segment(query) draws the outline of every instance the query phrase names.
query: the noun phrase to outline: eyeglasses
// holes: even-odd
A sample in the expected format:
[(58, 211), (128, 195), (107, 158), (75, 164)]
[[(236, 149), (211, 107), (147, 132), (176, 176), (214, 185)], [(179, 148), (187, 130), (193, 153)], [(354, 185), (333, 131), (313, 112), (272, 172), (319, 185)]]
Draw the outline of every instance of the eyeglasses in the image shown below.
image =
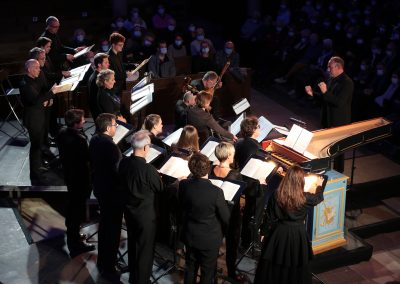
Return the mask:
[(257, 125), (257, 128), (260, 129), (260, 125)]
[(118, 125), (118, 123), (114, 123), (116, 124), (111, 124), (111, 126), (113, 126), (117, 127)]

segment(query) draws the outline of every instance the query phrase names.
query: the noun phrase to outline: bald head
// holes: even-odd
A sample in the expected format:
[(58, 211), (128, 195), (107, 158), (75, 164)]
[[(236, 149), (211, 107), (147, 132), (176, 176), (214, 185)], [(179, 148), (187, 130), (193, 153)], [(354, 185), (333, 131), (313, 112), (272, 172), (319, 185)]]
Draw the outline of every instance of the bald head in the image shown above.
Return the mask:
[(28, 76), (32, 78), (36, 78), (39, 76), (40, 70), (40, 66), (39, 62), (35, 59), (30, 59), (25, 62), (25, 70)]

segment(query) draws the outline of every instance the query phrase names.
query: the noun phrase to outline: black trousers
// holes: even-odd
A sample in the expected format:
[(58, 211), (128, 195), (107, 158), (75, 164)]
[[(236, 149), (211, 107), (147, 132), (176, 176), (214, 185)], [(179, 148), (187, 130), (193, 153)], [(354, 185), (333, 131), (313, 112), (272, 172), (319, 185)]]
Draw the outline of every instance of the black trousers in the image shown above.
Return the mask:
[(85, 217), (86, 201), (88, 190), (81, 185), (67, 185), (68, 195), (68, 203), (66, 213), (65, 223), (67, 230), (67, 242), (68, 246), (72, 246), (77, 244), (80, 240), (80, 225)]
[(146, 218), (145, 214), (138, 216), (134, 216), (129, 210), (125, 210), (125, 218), (127, 226), (128, 240), (128, 263), (130, 275), (129, 278), (129, 283), (142, 284), (148, 284), (151, 276), (154, 254), (156, 227), (156, 222), (154, 218)]
[(30, 176), (31, 180), (39, 178), (40, 175), (39, 168), (43, 166), (42, 159), (41, 149), (43, 144), (43, 140), (45, 128), (45, 110), (43, 109), (38, 110), (29, 110), (25, 112), (24, 119), (24, 123), (28, 131), (31, 145), (30, 146), (29, 156), (30, 162)]
[(217, 260), (219, 251), (219, 248), (216, 248), (204, 250), (195, 248), (194, 247), (186, 246), (186, 267), (184, 279), (184, 284), (193, 284), (197, 283), (197, 273), (200, 266), (201, 277), (200, 275), (200, 284), (206, 284), (215, 283), (216, 271)]
[(240, 239), (240, 232), (242, 220), (240, 209), (240, 199), (232, 207), (230, 219), (227, 232), (226, 239), (226, 260), (228, 275), (229, 277), (234, 278), (236, 269), (236, 261), (238, 252), (238, 248)]
[(260, 189), (256, 195), (246, 194), (246, 198), (245, 205), (243, 212), (243, 221), (241, 235), (241, 242), (244, 247), (248, 246), (254, 240), (255, 240), (258, 229), (261, 224), (264, 209), (266, 201), (266, 196), (264, 191)]
[(111, 272), (114, 270), (117, 263), (117, 256), (119, 248), (123, 213), (123, 205), (120, 197), (116, 195), (96, 193), (95, 195), (98, 200), (100, 209), (100, 218), (98, 232), (98, 254), (97, 265), (100, 270)]

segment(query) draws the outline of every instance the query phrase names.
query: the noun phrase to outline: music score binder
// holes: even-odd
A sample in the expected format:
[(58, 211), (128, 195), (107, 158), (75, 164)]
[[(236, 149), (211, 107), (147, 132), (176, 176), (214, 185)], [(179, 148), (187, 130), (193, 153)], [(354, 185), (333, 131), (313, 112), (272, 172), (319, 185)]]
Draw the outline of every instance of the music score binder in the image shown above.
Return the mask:
[(179, 128), (168, 136), (163, 139), (162, 142), (170, 147), (171, 147), (172, 144), (177, 143), (183, 130), (183, 128)]
[(215, 148), (220, 142), (220, 140), (212, 136), (210, 136), (203, 145), (200, 152), (209, 158), (210, 161), (213, 162), (217, 160), (217, 159), (215, 155)]
[[(145, 158), (146, 159), (146, 163), (151, 163), (161, 155), (166, 153), (166, 150), (153, 144), (150, 144), (150, 148)], [(133, 153), (133, 149), (131, 148), (128, 149), (128, 150), (123, 153), (123, 155), (127, 157), (131, 155)]]
[(260, 180), (258, 181), (269, 179), (276, 171), (278, 167), (278, 166), (274, 161), (270, 160), (266, 160), (266, 158), (255, 155), (252, 155), (249, 159), (244, 167), (241, 172), (241, 174), (255, 180)]
[(243, 112), (249, 108), (250, 108), (250, 105), (247, 99), (245, 98), (242, 99), (242, 100), (232, 106), (233, 109), (236, 115), (243, 113)]
[(244, 113), (241, 113), (235, 121), (229, 126), (229, 130), (233, 135), (237, 135), (240, 131), (240, 126), (242, 121), (243, 121), (245, 117)]
[(223, 191), (225, 200), (229, 202), (233, 202), (237, 201), (240, 196), (245, 188), (246, 188), (246, 183), (241, 181), (231, 180), (223, 180), (216, 177), (214, 177), (209, 179), (214, 185), (222, 189)]
[(188, 166), (188, 161), (179, 157), (175, 155), (171, 155), (170, 157), (159, 170), (160, 173), (174, 178), (186, 177), (190, 175), (191, 173)]

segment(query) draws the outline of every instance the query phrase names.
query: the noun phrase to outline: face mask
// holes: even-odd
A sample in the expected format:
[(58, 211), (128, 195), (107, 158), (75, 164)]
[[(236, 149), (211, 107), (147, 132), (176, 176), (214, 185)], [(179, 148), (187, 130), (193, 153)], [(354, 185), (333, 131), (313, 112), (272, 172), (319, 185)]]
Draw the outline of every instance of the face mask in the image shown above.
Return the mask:
[(188, 30), (191, 32), (194, 32), (196, 28), (194, 27), (196, 26), (189, 26)]
[(394, 33), (392, 34), (390, 39), (393, 40), (398, 40), (400, 37), (398, 33)]
[(85, 37), (86, 36), (79, 34), (81, 35), (77, 35), (76, 40), (79, 42), (83, 42)]
[(152, 42), (148, 40), (144, 40), (144, 45), (148, 47), (152, 45)]
[(301, 40), (303, 43), (307, 42), (307, 38), (303, 38), (305, 37), (301, 38)]
[(177, 46), (181, 46), (183, 42), (182, 40), (175, 40), (175, 45)]
[(392, 77), (391, 80), (392, 84), (398, 84), (398, 80), (400, 80), (396, 77)]
[(229, 55), (233, 52), (233, 49), (229, 48), (225, 48), (225, 52), (228, 56)]
[(197, 38), (197, 40), (201, 41), (204, 40), (204, 35), (198, 35)]
[(118, 28), (122, 28), (124, 25), (124, 23), (122, 21), (118, 21), (117, 23), (116, 21), (116, 25)]
[(288, 35), (290, 37), (292, 37), (296, 34), (294, 32), (290, 31), (289, 30)]
[(164, 14), (165, 10), (163, 9), (158, 9), (158, 13), (161, 15)]
[(207, 54), (209, 52), (209, 48), (207, 47), (205, 48), (200, 49), (202, 50), (202, 53)]
[(175, 26), (173, 25), (168, 25), (168, 30), (170, 31), (174, 31), (175, 30)]
[(136, 18), (135, 19), (139, 17), (139, 14), (137, 12), (133, 12), (135, 13), (132, 13), (132, 18)]
[(279, 32), (283, 31), (282, 30), (282, 27), (276, 27), (276, 31)]
[(373, 48), (372, 51), (373, 54), (380, 54), (380, 50), (376, 48)]
[(365, 20), (364, 23), (367, 27), (368, 26), (370, 25), (370, 21), (369, 20)]
[(336, 31), (340, 31), (341, 30), (341, 26), (340, 25), (336, 25), (335, 27)]
[(384, 74), (384, 70), (380, 69), (377, 69), (376, 73), (378, 76), (382, 76)]
[(367, 68), (368, 67), (364, 64), (361, 64), (360, 66), (360, 70), (365, 71)]
[(352, 38), (352, 34), (351, 33), (347, 33), (346, 36), (349, 40), (350, 39)]
[(390, 50), (386, 50), (386, 55), (388, 56), (392, 56), (393, 54), (394, 53)]
[(343, 14), (342, 16), (342, 13), (338, 13), (336, 14), (337, 18), (340, 18), (338, 19), (342, 18)]
[(164, 48), (160, 48), (160, 53), (163, 54), (167, 54), (167, 48), (163, 47)]
[(107, 45), (102, 45), (101, 49), (103, 49), (101, 50), (105, 52), (109, 50), (109, 46)]
[(364, 40), (360, 38), (358, 39), (357, 40), (357, 44), (362, 45), (364, 42)]
[(141, 31), (134, 31), (134, 33), (133, 33), (135, 37), (141, 37), (142, 34)]

